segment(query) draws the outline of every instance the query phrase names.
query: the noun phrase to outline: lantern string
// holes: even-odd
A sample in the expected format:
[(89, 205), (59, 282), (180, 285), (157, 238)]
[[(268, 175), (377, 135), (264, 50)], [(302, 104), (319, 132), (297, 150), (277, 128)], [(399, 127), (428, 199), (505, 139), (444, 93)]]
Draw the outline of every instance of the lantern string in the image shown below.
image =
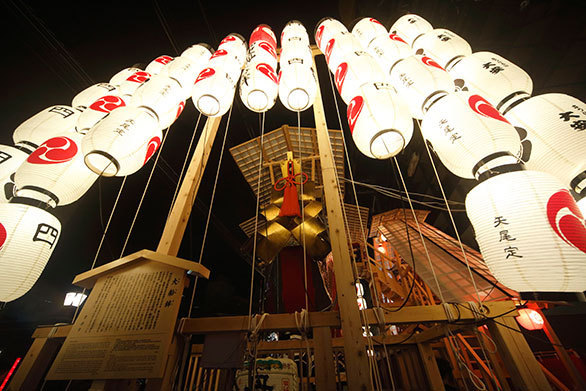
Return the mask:
[[(203, 236), (198, 262), (200, 264), (202, 263), (207, 236), (214, 203), (217, 186), (218, 181), (221, 167), (228, 133), (231, 117), (232, 109), (231, 105), (228, 115), (223, 139), (215, 178), (210, 202)], [(196, 275), (192, 292), (188, 314), (189, 319), (191, 316), (193, 305), (197, 284), (199, 279), (198, 274)]]
[(143, 202), (149, 187), (152, 177), (157, 165), (160, 156), (166, 141), (169, 131), (170, 127), (167, 127), (163, 139), (159, 148), (153, 165), (150, 172), (135, 213), (129, 230), (122, 249), (120, 254), (120, 258), (122, 258), (125, 250), (130, 238), (132, 232)]
[[(378, 366), (374, 352), (373, 337), (370, 328), (368, 316), (366, 311), (359, 311), (361, 315), (362, 326), (365, 334), (369, 351), (374, 354), (368, 354), (372, 382), (373, 372), (377, 389), (382, 389), (382, 385)], [(335, 105), (346, 161), (347, 162), (351, 179), (353, 182), (353, 174), (350, 162), (347, 145), (342, 124), (341, 117), (334, 86), (332, 75), (328, 68), (327, 74), (329, 75), (330, 87)], [(368, 253), (365, 261), (368, 266), (369, 273), (371, 278), (369, 285), (373, 287), (374, 294), (376, 301), (376, 308), (380, 308), (379, 296), (370, 260), (368, 258)], [(367, 252), (367, 242), (355, 186), (353, 183), (353, 187), (357, 215), (361, 226), (361, 236)], [(343, 202), (342, 210), (347, 238), (351, 238), (349, 224), (345, 206)], [(386, 347), (383, 343), (387, 367), (390, 375), (393, 390), (395, 390), (395, 384)], [(334, 163), (334, 168), (337, 187), (341, 200), (344, 200), (340, 178), (338, 174), (337, 166)], [(351, 257), (351, 261), (356, 279), (359, 275), (354, 252), (352, 250)], [(330, 142), (328, 142), (331, 156), (334, 156), (333, 149)], [(314, 60), (314, 67), (317, 76), (317, 67)], [(321, 94), (318, 88), (318, 94)]]
[(200, 112), (194, 128), (189, 145), (187, 151), (178, 179), (172, 199), (170, 207), (168, 213), (167, 220), (168, 220), (173, 208), (182, 180), (183, 175), (188, 162), (191, 151), (200, 121), (202, 115)]

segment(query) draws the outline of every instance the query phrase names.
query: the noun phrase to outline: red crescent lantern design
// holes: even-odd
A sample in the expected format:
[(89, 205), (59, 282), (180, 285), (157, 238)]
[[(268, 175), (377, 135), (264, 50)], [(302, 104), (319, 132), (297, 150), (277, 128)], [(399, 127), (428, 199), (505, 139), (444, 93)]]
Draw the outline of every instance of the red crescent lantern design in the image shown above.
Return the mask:
[(270, 79), (275, 83), (278, 83), (277, 77), (272, 67), (269, 65), (265, 63), (260, 63), (256, 65), (256, 69), (258, 70)]
[(55, 137), (46, 141), (27, 158), (27, 162), (34, 164), (57, 164), (66, 162), (72, 160), (78, 152), (78, 148), (75, 142), (69, 138), (65, 137)]
[(321, 25), (317, 30), (315, 35), (315, 39), (318, 46), (321, 46), (321, 41), (325, 27), (325, 26)]
[(172, 61), (173, 59), (173, 58), (169, 56), (164, 55), (155, 59), (154, 61), (159, 63), (165, 65)]
[(362, 96), (358, 95), (351, 100), (349, 104), (347, 110), (347, 116), (350, 129), (353, 134), (354, 128), (358, 118), (362, 110), (364, 103)]
[(389, 37), (392, 40), (399, 41), (404, 43), (407, 44), (406, 41), (404, 41), (401, 37), (396, 34), (390, 34)]
[(424, 57), (421, 58), (422, 61), (425, 65), (432, 66), (445, 71), (446, 70), (439, 65), (439, 64), (429, 57), (424, 56)]
[(159, 137), (155, 136), (150, 140), (149, 141), (145, 158), (143, 165), (148, 161), (157, 150), (161, 142), (161, 140)]
[(330, 58), (333, 47), (335, 43), (335, 39), (333, 37), (327, 44), (326, 46), (324, 55), (325, 55), (327, 63), (329, 63)]
[(335, 75), (335, 82), (339, 93), (341, 94), (342, 88), (347, 74), (348, 66), (346, 62), (342, 62), (338, 67), (336, 70)]
[(228, 42), (234, 41), (237, 39), (234, 36), (230, 35), (228, 36), (227, 36), (221, 41), (219, 46)]
[(568, 190), (560, 190), (552, 195), (548, 201), (547, 206), (547, 214), (550, 225), (560, 238), (570, 245), (585, 253), (586, 253), (586, 228), (584, 218), (579, 208)]
[(215, 74), (215, 70), (212, 68), (205, 68), (205, 69), (201, 71), (196, 80), (194, 84), (196, 84), (200, 81), (208, 78)]
[(277, 58), (277, 54), (273, 46), (272, 46), (266, 42), (263, 41), (258, 44), (258, 46), (271, 54), (275, 59)]
[(214, 54), (209, 58), (211, 59), (216, 58), (218, 57), (227, 55), (228, 52), (226, 50), (222, 49), (219, 49), (214, 52)]
[(90, 109), (101, 112), (108, 113), (115, 109), (119, 107), (125, 106), (125, 103), (123, 99), (117, 96), (108, 95), (102, 97), (98, 99), (93, 103), (89, 107)]
[(151, 77), (150, 73), (142, 71), (137, 71), (125, 80), (138, 83), (143, 83)]
[(0, 222), (0, 249), (1, 249), (5, 242), (7, 237), (7, 233), (5, 228)]
[(494, 108), (487, 100), (482, 97), (478, 95), (471, 95), (468, 100), (468, 103), (472, 110), (481, 115), (487, 117), (491, 118), (508, 123), (510, 122), (507, 119), (501, 115), (499, 111)]

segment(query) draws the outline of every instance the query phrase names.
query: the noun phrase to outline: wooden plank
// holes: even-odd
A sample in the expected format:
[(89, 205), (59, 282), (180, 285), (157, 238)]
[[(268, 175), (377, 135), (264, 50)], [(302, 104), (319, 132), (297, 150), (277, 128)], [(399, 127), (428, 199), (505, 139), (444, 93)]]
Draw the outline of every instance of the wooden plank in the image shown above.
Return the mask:
[(515, 390), (537, 390), (550, 391), (551, 387), (533, 354), (524, 337), (520, 331), (514, 318), (510, 317), (502, 317), (488, 322), (489, 329), (498, 348), (500, 354), (511, 377)]
[[(367, 356), (362, 341), (362, 326), (359, 312), (356, 302), (357, 298), (354, 283), (354, 279), (348, 247), (348, 238), (346, 234), (342, 211), (342, 203), (337, 182), (334, 157), (332, 152), (319, 84), (317, 80), (317, 92), (313, 108), (324, 189), (324, 198), (328, 220), (330, 241), (334, 262), (334, 272), (336, 280), (338, 304), (341, 316), (341, 325), (343, 334), (348, 386), (349, 390), (364, 390), (371, 389), (370, 370)], [(314, 60), (313, 69), (317, 78), (317, 69)]]
[(316, 386), (318, 391), (334, 390), (336, 387), (335, 371), (334, 366), (332, 342), (331, 335), (331, 331), (330, 327), (318, 327), (313, 329), (314, 345), (314, 354), (315, 376)]
[(34, 339), (34, 340), (25, 357), (15, 373), (6, 390), (9, 391), (32, 390), (37, 390), (49, 366), (52, 362), (54, 357), (61, 345), (61, 341), (57, 339), (41, 338)]
[(63, 325), (61, 326), (40, 326), (33, 332), (32, 338), (65, 338), (69, 333), (73, 325)]
[(570, 389), (566, 386), (542, 364), (540, 362), (539, 364), (542, 370), (550, 382), (553, 383), (556, 388), (561, 391), (570, 391)]
[(437, 364), (434, 353), (431, 347), (430, 343), (418, 343), (417, 345), (421, 361), (422, 362), (424, 371), (426, 375), (430, 391), (445, 391), (444, 385)]
[[(472, 356), (476, 361), (484, 374), (485, 380), (488, 379), (488, 382), (493, 381), (497, 383), (497, 389), (501, 389), (502, 386), (496, 377), (490, 370), (486, 364), (483, 360), (474, 350), (471, 346), (461, 334), (457, 334), (457, 337), (465, 348)], [(487, 384), (488, 387), (491, 384)]]
[(157, 252), (175, 256), (177, 255), (189, 218), (203, 175), (222, 117), (209, 117), (206, 122), (199, 139), (186, 174), (164, 228), (159, 244), (157, 248)]

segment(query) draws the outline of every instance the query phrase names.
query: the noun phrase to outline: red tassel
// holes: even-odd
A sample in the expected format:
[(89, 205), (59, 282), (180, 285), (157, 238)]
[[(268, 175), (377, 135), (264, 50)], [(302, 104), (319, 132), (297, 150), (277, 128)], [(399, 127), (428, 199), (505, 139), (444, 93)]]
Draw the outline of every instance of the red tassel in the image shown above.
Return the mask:
[(296, 186), (289, 183), (287, 183), (284, 191), (283, 198), (283, 202), (281, 206), (279, 216), (282, 217), (291, 217), (296, 216), (301, 217), (300, 208), (297, 195), (297, 191)]

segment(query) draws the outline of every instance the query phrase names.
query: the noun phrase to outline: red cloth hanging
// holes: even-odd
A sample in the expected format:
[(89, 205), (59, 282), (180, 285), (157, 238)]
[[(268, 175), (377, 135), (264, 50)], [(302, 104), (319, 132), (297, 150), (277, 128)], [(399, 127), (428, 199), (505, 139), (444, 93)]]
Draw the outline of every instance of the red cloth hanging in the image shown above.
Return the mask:
[[(301, 217), (301, 213), (298, 198), (296, 185), (306, 184), (308, 178), (307, 174), (302, 172), (295, 174), (294, 165), (293, 161), (289, 160), (287, 163), (287, 168), (288, 176), (280, 179), (274, 184), (274, 189), (278, 191), (284, 190), (283, 198), (283, 202), (280, 209), (279, 217), (295, 217), (293, 216)], [(301, 176), (303, 182), (296, 181), (296, 176)]]
[[(303, 248), (299, 246), (294, 247), (286, 247), (280, 252), (279, 257), (281, 269), (281, 282), (282, 292), (283, 310), (288, 313), (292, 313), (305, 308), (305, 302), (304, 281)], [(312, 276), (312, 260), (307, 256), (307, 287), (309, 307), (309, 311), (315, 311), (315, 289)]]

